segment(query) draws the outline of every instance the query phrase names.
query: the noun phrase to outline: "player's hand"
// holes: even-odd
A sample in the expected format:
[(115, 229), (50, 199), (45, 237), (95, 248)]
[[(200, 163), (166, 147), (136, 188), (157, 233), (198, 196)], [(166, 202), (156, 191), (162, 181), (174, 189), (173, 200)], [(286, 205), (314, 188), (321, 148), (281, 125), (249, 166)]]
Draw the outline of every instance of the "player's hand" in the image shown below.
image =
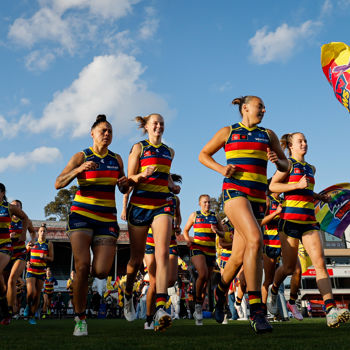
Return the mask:
[(282, 211), (282, 204), (279, 204), (277, 208), (276, 209), (275, 214), (276, 212), (276, 215), (281, 213)]
[(78, 169), (79, 173), (86, 171), (96, 170), (98, 166), (98, 164), (92, 161), (87, 161), (80, 165)]
[(277, 163), (279, 159), (276, 153), (273, 151), (268, 147), (267, 148), (267, 156), (268, 160), (272, 162), (273, 163)]
[(329, 203), (331, 201), (331, 197), (327, 194), (322, 194), (324, 195), (320, 195), (320, 199), (322, 202)]
[(151, 176), (155, 171), (156, 170), (156, 166), (149, 166), (140, 174), (142, 178), (147, 178)]
[(225, 177), (230, 178), (235, 172), (237, 170), (236, 166), (232, 164), (229, 164), (224, 167), (223, 168), (222, 172), (220, 173)]
[(129, 181), (127, 177), (125, 176), (123, 176), (117, 180), (117, 183), (118, 187), (124, 187), (124, 188), (129, 186)]
[(298, 189), (304, 189), (308, 187), (309, 183), (309, 181), (306, 175), (304, 175), (299, 181), (297, 185), (298, 187)]
[(181, 190), (181, 187), (177, 185), (174, 185), (171, 189), (170, 187), (171, 192), (175, 194), (179, 194)]

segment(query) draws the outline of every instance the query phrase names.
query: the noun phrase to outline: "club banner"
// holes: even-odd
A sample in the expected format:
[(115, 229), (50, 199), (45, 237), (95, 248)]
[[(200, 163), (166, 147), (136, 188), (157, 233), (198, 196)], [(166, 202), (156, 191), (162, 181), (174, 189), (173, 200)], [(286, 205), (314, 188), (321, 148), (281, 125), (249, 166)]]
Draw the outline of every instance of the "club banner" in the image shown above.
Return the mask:
[(323, 45), (321, 49), (321, 62), (323, 71), (328, 81), (331, 85), (334, 91), (336, 97), (339, 101), (350, 113), (350, 47), (344, 43), (340, 42), (334, 42), (327, 44)]
[(325, 203), (320, 201), (315, 201), (315, 208), (316, 218), (320, 225), (322, 230), (326, 232), (339, 238), (341, 238), (343, 234), (346, 229), (350, 224), (350, 183), (340, 183), (327, 188), (319, 194), (328, 194), (331, 199), (329, 203)]

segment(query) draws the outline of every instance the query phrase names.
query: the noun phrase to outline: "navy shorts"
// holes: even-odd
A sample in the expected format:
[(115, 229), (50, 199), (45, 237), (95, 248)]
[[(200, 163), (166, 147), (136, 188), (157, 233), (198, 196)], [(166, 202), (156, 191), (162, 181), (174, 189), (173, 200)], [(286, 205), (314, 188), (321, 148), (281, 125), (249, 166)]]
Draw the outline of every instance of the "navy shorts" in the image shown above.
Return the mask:
[(46, 277), (46, 274), (45, 273), (41, 274), (37, 274), (33, 273), (27, 271), (26, 275), (26, 279), (31, 278), (36, 278), (36, 279), (44, 281)]
[[(266, 203), (255, 202), (250, 200), (249, 200), (254, 216), (257, 220), (261, 220), (264, 218), (266, 209)], [(238, 197), (244, 197), (248, 199), (248, 195), (240, 191), (234, 190), (224, 190), (223, 193), (223, 204), (224, 204), (231, 199)]]
[(263, 247), (263, 251), (266, 256), (272, 259), (276, 259), (280, 257), (281, 255), (281, 248), (266, 246), (265, 244)]
[(296, 223), (289, 221), (280, 219), (278, 225), (278, 231), (283, 233), (290, 237), (295, 238), (301, 240), (303, 235), (307, 232), (317, 230), (321, 229), (318, 223), (312, 224), (302, 224)]
[(214, 256), (206, 254), (202, 250), (198, 249), (190, 249), (190, 253), (191, 259), (193, 256), (202, 255), (205, 257), (207, 266), (210, 267), (215, 267), (216, 262), (216, 258), (215, 254)]
[(130, 203), (127, 210), (127, 217), (128, 223), (134, 226), (149, 226), (153, 223), (154, 218), (160, 215), (168, 215), (172, 217), (174, 216), (174, 207), (171, 205), (167, 205), (159, 208), (153, 209), (147, 209), (136, 206)]
[(118, 239), (119, 233), (119, 226), (117, 221), (113, 222), (104, 222), (91, 219), (74, 212), (69, 214), (67, 226), (67, 234), (69, 235), (76, 231), (91, 231), (94, 237), (99, 236), (109, 236)]
[[(155, 247), (154, 245), (146, 244), (145, 253), (146, 254), (150, 255), (154, 255), (155, 253)], [(169, 255), (174, 255), (178, 256), (178, 250), (177, 245), (175, 246), (170, 246), (169, 249)]]

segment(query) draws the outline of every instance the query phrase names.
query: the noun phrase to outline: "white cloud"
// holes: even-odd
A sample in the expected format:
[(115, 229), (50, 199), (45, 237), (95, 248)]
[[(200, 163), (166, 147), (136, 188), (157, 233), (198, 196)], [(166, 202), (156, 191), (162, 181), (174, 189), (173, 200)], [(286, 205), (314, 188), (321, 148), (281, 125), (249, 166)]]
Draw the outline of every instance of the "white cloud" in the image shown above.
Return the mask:
[(53, 8), (58, 12), (63, 13), (70, 9), (77, 8), (84, 9), (88, 9), (90, 13), (96, 16), (100, 16), (106, 19), (107, 18), (117, 19), (125, 16), (132, 12), (132, 6), (141, 0), (75, 0), (50, 0), (49, 3), (52, 3)]
[(31, 103), (29, 99), (27, 98), (21, 98), (20, 102), (21, 102), (22, 105), (29, 105)]
[(11, 168), (16, 170), (34, 166), (38, 164), (54, 163), (61, 158), (61, 153), (57, 148), (43, 147), (39, 147), (30, 152), (19, 154), (11, 153), (6, 157), (0, 158), (0, 173), (6, 171)]
[(51, 63), (55, 60), (55, 56), (53, 53), (49, 52), (45, 53), (39, 50), (35, 50), (30, 53), (25, 59), (25, 64), (28, 70), (35, 71), (39, 70), (40, 71), (44, 71), (48, 69)]
[(67, 21), (62, 19), (58, 13), (49, 8), (44, 7), (34, 14), (30, 19), (18, 18), (11, 26), (8, 34), (10, 39), (12, 39), (18, 43), (28, 47), (32, 47), (36, 43), (43, 40), (48, 40), (57, 42), (70, 52), (72, 52), (75, 46), (70, 27), (70, 23)]
[(314, 34), (321, 24), (322, 23), (309, 20), (305, 22), (298, 27), (290, 27), (285, 23), (276, 29), (276, 31), (267, 32), (267, 28), (266, 26), (256, 32), (253, 38), (248, 41), (252, 49), (252, 60), (260, 64), (263, 64), (275, 61), (286, 61), (293, 53), (297, 46), (301, 41), (309, 38)]
[(139, 30), (139, 37), (144, 40), (146, 40), (153, 37), (157, 30), (159, 25), (159, 19), (156, 18), (156, 12), (154, 8), (152, 7), (146, 7), (145, 11), (146, 13), (146, 17), (145, 21), (141, 24), (141, 26)]
[(20, 131), (25, 129), (26, 127), (26, 123), (32, 118), (28, 115), (23, 115), (19, 121), (11, 122), (13, 121), (7, 121), (1, 114), (0, 117), (0, 132), (3, 137), (10, 139), (16, 136)]
[(333, 5), (331, 1), (332, 0), (325, 0), (323, 4), (321, 9), (321, 13), (320, 15), (321, 17), (326, 16), (331, 14), (329, 13), (331, 13), (333, 9)]
[[(58, 137), (68, 132), (73, 138), (87, 135), (93, 122), (98, 114), (106, 114), (113, 125), (117, 134), (126, 133), (132, 125), (131, 119), (137, 115), (146, 115), (152, 112), (158, 112), (168, 119), (176, 113), (170, 109), (166, 101), (160, 96), (153, 92), (148, 90), (146, 83), (140, 79), (145, 69), (134, 57), (124, 54), (116, 55), (98, 56), (80, 72), (79, 76), (69, 87), (62, 91), (56, 92), (53, 99), (46, 107), (41, 118), (37, 119), (27, 115), (23, 116), (19, 122), (13, 124), (13, 135), (26, 128), (33, 133), (39, 133), (50, 130)], [(3, 117), (3, 127), (0, 120), (0, 130), (5, 135), (5, 130), (11, 128), (12, 124), (7, 122)]]

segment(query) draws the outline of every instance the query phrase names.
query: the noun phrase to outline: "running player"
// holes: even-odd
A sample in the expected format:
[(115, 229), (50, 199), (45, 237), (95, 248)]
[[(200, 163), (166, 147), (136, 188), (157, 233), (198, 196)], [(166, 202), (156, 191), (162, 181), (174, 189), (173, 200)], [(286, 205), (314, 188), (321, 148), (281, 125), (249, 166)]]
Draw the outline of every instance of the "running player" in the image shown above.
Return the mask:
[(14, 215), (22, 220), (22, 231), (19, 238), (20, 241), (25, 241), (26, 234), (30, 221), (25, 213), (18, 207), (7, 202), (5, 185), (0, 182), (0, 316), (1, 324), (7, 325), (11, 322), (13, 302), (11, 305), (9, 310), (6, 294), (7, 290), (3, 274), (4, 269), (10, 261), (13, 249), (10, 234), (11, 217)]
[(277, 171), (273, 177), (270, 186), (272, 192), (284, 193), (284, 200), (278, 228), (280, 235), (283, 259), (283, 265), (278, 268), (275, 274), (273, 284), (269, 290), (269, 295), (267, 303), (268, 310), (274, 315), (277, 311), (277, 297), (278, 289), (280, 285), (286, 277), (294, 272), (298, 255), (299, 240), (301, 240), (306, 250), (310, 257), (316, 272), (316, 279), (318, 287), (323, 299), (326, 312), (327, 324), (330, 327), (338, 327), (341, 322), (345, 322), (350, 319), (350, 314), (349, 310), (341, 309), (337, 309), (332, 292), (331, 282), (326, 268), (322, 245), (319, 233), (319, 227), (315, 217), (314, 202), (314, 198), (327, 202), (330, 198), (326, 195), (319, 195), (313, 192), (314, 184), (315, 167), (306, 162), (305, 158), (308, 148), (307, 140), (303, 134), (299, 132), (282, 135), (281, 144), (283, 148), (287, 148), (290, 156), (288, 169), (283, 171)]
[[(225, 127), (218, 131), (202, 150), (199, 156), (200, 162), (224, 176), (223, 188), (224, 208), (225, 213), (235, 228), (232, 254), (225, 267), (224, 272), (216, 290), (217, 301), (215, 314), (217, 322), (222, 322), (224, 318), (223, 306), (226, 299), (225, 295), (233, 279), (243, 263), (245, 272), (251, 314), (250, 323), (255, 332), (260, 333), (271, 331), (272, 327), (265, 318), (262, 308), (261, 301), (262, 255), (262, 238), (261, 229), (258, 221), (262, 220), (265, 212), (267, 180), (266, 172), (268, 159), (274, 163), (279, 170), (284, 171), (288, 169), (288, 162), (281, 148), (277, 137), (273, 131), (258, 126), (262, 120), (266, 111), (264, 103), (258, 96), (244, 96), (233, 100), (232, 104), (239, 106), (239, 110), (242, 117), (242, 121), (231, 126)], [(224, 146), (228, 165), (224, 166), (215, 161), (212, 156)]]
[(75, 272), (76, 271), (72, 270), (69, 279), (67, 280), (66, 289), (68, 290), (69, 298), (69, 302), (72, 306), (74, 310), (73, 297), (73, 281), (75, 277)]
[[(146, 302), (147, 306), (146, 317), (146, 321), (144, 327), (145, 330), (149, 330), (154, 329), (154, 324), (153, 319), (155, 311), (156, 281), (156, 272), (155, 249), (155, 245), (152, 230), (150, 227), (147, 237), (145, 252), (145, 257), (144, 257), (148, 272), (149, 278), (149, 285)], [(169, 251), (169, 269), (168, 274), (169, 278), (168, 287), (168, 291), (174, 292), (175, 288), (174, 287), (178, 277), (178, 253), (176, 237), (181, 231), (180, 227), (181, 223), (180, 200), (175, 194), (173, 197), (174, 212), (173, 227), (173, 231), (170, 242)], [(182, 183), (182, 177), (175, 174), (171, 174), (171, 177), (174, 183)], [(170, 299), (173, 293), (169, 293)]]
[(177, 194), (181, 188), (173, 183), (170, 176), (170, 168), (175, 152), (161, 141), (164, 130), (164, 118), (159, 114), (151, 114), (145, 117), (135, 117), (136, 121), (143, 132), (148, 134), (148, 139), (144, 140), (133, 145), (129, 156), (128, 167), (128, 178), (134, 189), (130, 199), (127, 214), (130, 243), (130, 259), (127, 266), (127, 278), (125, 292), (124, 315), (128, 321), (134, 321), (135, 313), (132, 297), (132, 291), (134, 280), (143, 260), (148, 229), (152, 229), (155, 246), (156, 274), (156, 313), (154, 319), (154, 327), (155, 331), (165, 329), (171, 325), (171, 318), (164, 309), (167, 297), (169, 254), (169, 247), (173, 224), (173, 207), (172, 200), (173, 196), (170, 192)]
[(57, 178), (55, 185), (56, 189), (63, 188), (77, 177), (79, 188), (75, 196), (68, 219), (67, 232), (70, 239), (75, 265), (76, 274), (73, 289), (74, 297), (75, 319), (76, 323), (73, 335), (78, 336), (84, 336), (88, 334), (86, 320), (86, 309), (88, 289), (88, 278), (90, 270), (90, 246), (93, 252), (92, 275), (101, 279), (107, 277), (114, 261), (117, 240), (119, 233), (119, 228), (116, 215), (115, 194), (115, 185), (123, 194), (129, 190), (128, 181), (124, 174), (122, 158), (108, 149), (112, 141), (112, 126), (107, 120), (105, 115), (98, 115), (91, 128), (91, 136), (93, 140), (93, 146), (75, 154), (62, 172)]
[(43, 315), (42, 319), (48, 317), (46, 316), (51, 314), (51, 305), (52, 299), (54, 292), (54, 286), (58, 284), (57, 280), (52, 276), (52, 273), (50, 267), (46, 267), (46, 277), (44, 283), (44, 301), (42, 311)]
[(46, 274), (46, 270), (47, 262), (52, 262), (54, 258), (53, 244), (46, 239), (46, 235), (47, 231), (46, 224), (42, 224), (38, 231), (38, 239), (34, 243), (30, 242), (27, 245), (27, 250), (29, 254), (29, 262), (27, 268), (26, 280), (27, 294), (27, 303), (29, 310), (29, 324), (36, 325), (35, 315), (38, 309), (40, 302), (40, 298)]
[[(267, 207), (266, 214), (261, 224), (264, 229), (263, 241), (264, 245), (263, 247), (264, 271), (265, 278), (262, 287), (262, 302), (265, 312), (267, 312), (266, 304), (267, 300), (269, 286), (272, 284), (274, 278), (276, 267), (280, 260), (281, 254), (281, 244), (278, 231), (278, 224), (280, 217), (279, 215), (282, 210), (282, 200), (279, 193), (271, 193), (268, 189), (267, 202)], [(292, 276), (290, 286), (290, 298), (287, 304), (288, 310), (292, 313), (294, 318), (302, 322), (303, 318), (295, 303), (298, 296), (298, 291), (300, 287), (301, 277), (301, 268), (299, 260), (297, 260), (296, 268)], [(269, 179), (268, 184), (270, 183), (271, 179)]]
[[(193, 315), (195, 319), (196, 325), (202, 325), (203, 318), (202, 307), (207, 286), (215, 266), (216, 254), (216, 248), (215, 244), (216, 236), (225, 237), (224, 229), (218, 216), (212, 211), (210, 211), (210, 196), (206, 194), (202, 194), (199, 198), (200, 211), (193, 212), (190, 216), (183, 231), (183, 235), (190, 248), (191, 260), (198, 274), (195, 290), (195, 311)], [(193, 225), (194, 237), (189, 236), (189, 232)]]
[[(230, 223), (227, 217), (226, 217), (222, 220), (222, 224), (224, 229), (224, 237), (217, 236), (216, 238), (217, 242), (217, 252), (219, 251), (220, 252), (219, 257), (219, 263), (218, 263), (220, 270), (220, 274), (222, 274), (224, 270), (224, 268), (231, 254), (234, 229)], [(223, 324), (227, 324), (227, 309), (228, 305), (226, 303), (226, 308), (225, 317), (223, 323)]]
[[(22, 220), (15, 215), (11, 215), (11, 222), (9, 230), (12, 243), (12, 248), (13, 250), (10, 262), (5, 269), (9, 271), (7, 286), (7, 299), (9, 307), (10, 313), (11, 315), (14, 311), (14, 307), (16, 302), (17, 289), (16, 284), (19, 278), (22, 274), (25, 268), (26, 264), (27, 253), (25, 241), (25, 233), (23, 233), (23, 225)], [(36, 236), (35, 231), (30, 220), (28, 222), (28, 230), (31, 236), (31, 242), (34, 243)], [(15, 200), (11, 202), (11, 205), (16, 206), (22, 210), (22, 204), (20, 200)]]

